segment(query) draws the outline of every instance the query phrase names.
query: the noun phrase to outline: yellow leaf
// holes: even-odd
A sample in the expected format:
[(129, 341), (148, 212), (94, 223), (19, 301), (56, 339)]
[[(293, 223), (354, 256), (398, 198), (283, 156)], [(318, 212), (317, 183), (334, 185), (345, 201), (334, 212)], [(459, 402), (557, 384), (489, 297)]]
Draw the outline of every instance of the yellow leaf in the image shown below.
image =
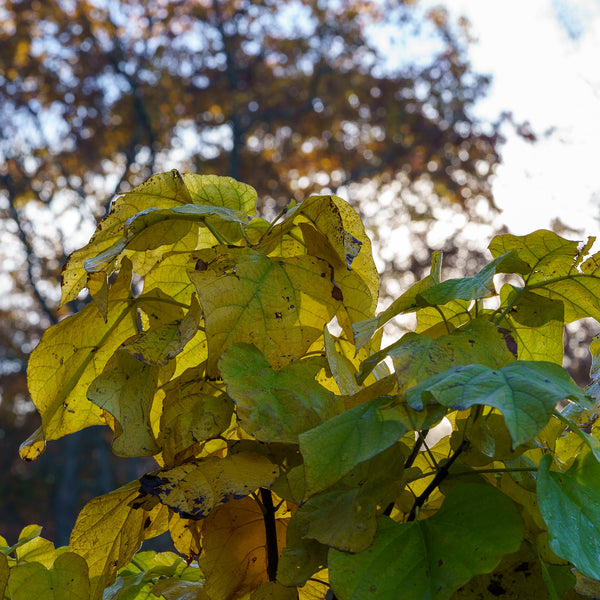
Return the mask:
[(105, 424), (102, 409), (88, 400), (86, 394), (88, 386), (103, 370), (109, 359), (124, 340), (137, 333), (131, 302), (131, 264), (124, 260), (120, 273), (110, 291), (108, 317), (106, 323), (93, 302), (88, 304), (77, 314), (67, 318), (47, 330), (30, 356), (27, 375), (29, 391), (34, 403), (41, 414), (45, 440), (56, 439), (89, 426)]
[(5, 590), (8, 582), (9, 574), (10, 570), (7, 558), (1, 551), (0, 553), (0, 597), (3, 598), (5, 597)]
[[(234, 600), (258, 588), (267, 582), (267, 556), (265, 530), (263, 514), (257, 502), (247, 497), (220, 506), (206, 519), (203, 530), (203, 554), (199, 561), (200, 568), (207, 578), (205, 588), (211, 600)], [(278, 549), (285, 545), (285, 531), (288, 519), (277, 518), (276, 523)]]
[(165, 324), (140, 334), (124, 345), (124, 349), (140, 360), (152, 365), (164, 366), (184, 349), (185, 345), (196, 335), (201, 314), (200, 306), (195, 295), (192, 296), (190, 309), (183, 319)]
[(93, 300), (105, 321), (106, 323), (108, 312), (108, 282), (106, 273), (102, 272), (88, 273), (87, 287)]
[(226, 207), (242, 211), (252, 217), (256, 214), (257, 193), (253, 188), (230, 177), (222, 177), (211, 175), (183, 174), (183, 178), (193, 202), (197, 204), (207, 204)]
[(159, 430), (158, 441), (167, 464), (174, 465), (178, 454), (197, 443), (217, 436), (229, 427), (233, 413), (233, 401), (204, 378), (204, 367), (190, 368), (181, 376), (173, 379), (163, 389), (165, 395)]
[(169, 527), (170, 535), (176, 550), (186, 558), (186, 560), (190, 561), (196, 558), (200, 555), (202, 549), (201, 538), (201, 532), (204, 521), (183, 518), (178, 513), (172, 513), (169, 518)]
[(70, 549), (85, 558), (88, 564), (91, 584), (91, 600), (100, 600), (106, 587), (114, 581), (118, 570), (129, 562), (144, 540), (155, 537), (167, 530), (167, 508), (160, 505), (148, 512), (130, 507), (129, 503), (137, 497), (140, 483), (136, 480), (114, 491), (94, 499), (84, 506), (78, 517), (70, 538)]
[(15, 551), (18, 562), (37, 562), (49, 568), (53, 565), (58, 555), (59, 555), (68, 549), (55, 549), (54, 544), (50, 541), (39, 536), (39, 535), (18, 546)]
[(274, 368), (278, 369), (303, 355), (310, 345), (322, 335), (324, 325), (330, 321), (339, 306), (339, 300), (335, 296), (336, 285), (332, 282), (332, 269), (326, 261), (310, 256), (302, 256), (278, 259), (272, 259), (251, 249), (219, 247), (207, 254), (207, 270), (189, 272), (189, 277), (196, 286), (204, 314), (209, 353), (207, 371), (209, 377), (217, 374), (216, 362), (223, 351), (233, 343), (246, 342), (255, 345), (265, 356)]
[(56, 600), (88, 600), (90, 596), (90, 582), (88, 576), (88, 570), (86, 562), (82, 557), (72, 552), (67, 552), (57, 558), (52, 568), (48, 569), (37, 561), (18, 565), (12, 568), (8, 582), (8, 589), (11, 600), (29, 600), (33, 599)]
[(159, 448), (155, 440), (150, 421), (150, 414), (158, 379), (158, 367), (142, 362), (124, 350), (118, 350), (109, 364), (108, 368), (91, 383), (87, 393), (88, 399), (111, 414), (115, 420), (114, 427), (115, 435), (112, 445), (113, 454), (124, 457), (151, 456), (158, 452)]
[(157, 208), (169, 208), (191, 202), (191, 198), (179, 172), (175, 170), (168, 173), (157, 174), (130, 192), (119, 197), (115, 202), (110, 213), (101, 223), (89, 243), (83, 248), (72, 253), (62, 273), (62, 293), (61, 306), (70, 300), (74, 300), (87, 283), (87, 272), (84, 267), (84, 262), (89, 259), (108, 249), (122, 238), (125, 221), (140, 212), (150, 207)]
[(20, 445), (19, 452), (21, 459), (28, 461), (36, 460), (45, 450), (46, 444), (42, 427), (39, 427)]
[(279, 469), (264, 456), (251, 452), (228, 455), (224, 458), (212, 457), (189, 462), (173, 468), (159, 470), (143, 476), (140, 480), (140, 501), (149, 496), (155, 496), (172, 510), (185, 518), (200, 519), (204, 518), (216, 507), (229, 500), (231, 496), (238, 498), (246, 496), (260, 487), (269, 487), (279, 474)]

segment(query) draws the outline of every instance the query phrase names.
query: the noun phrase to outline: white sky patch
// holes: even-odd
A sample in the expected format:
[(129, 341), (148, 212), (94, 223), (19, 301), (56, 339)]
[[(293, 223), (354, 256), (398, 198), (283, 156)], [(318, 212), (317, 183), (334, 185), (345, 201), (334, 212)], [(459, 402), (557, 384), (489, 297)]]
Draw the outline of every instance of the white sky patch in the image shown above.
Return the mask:
[(511, 134), (502, 151), (503, 163), (498, 169), (493, 189), (497, 205), (503, 211), (498, 221), (516, 234), (524, 234), (548, 226), (557, 217), (571, 228), (580, 229), (585, 236), (600, 233), (600, 154), (597, 141), (600, 137), (600, 4), (599, 0), (505, 0), (501, 1), (453, 0), (446, 3), (455, 18), (463, 14), (471, 21), (473, 34), (479, 39), (468, 50), (475, 71), (492, 74), (493, 82), (489, 96), (476, 106), (476, 115), (491, 119), (503, 110), (512, 111), (516, 122), (529, 121), (535, 132), (542, 135), (537, 143), (530, 144)]

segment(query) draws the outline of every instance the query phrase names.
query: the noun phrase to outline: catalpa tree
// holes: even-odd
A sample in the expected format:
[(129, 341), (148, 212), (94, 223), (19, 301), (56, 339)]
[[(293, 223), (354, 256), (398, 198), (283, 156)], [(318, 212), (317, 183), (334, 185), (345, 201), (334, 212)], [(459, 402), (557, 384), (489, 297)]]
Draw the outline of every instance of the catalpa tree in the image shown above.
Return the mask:
[[(489, 246), (493, 260), (474, 276), (442, 281), (440, 254), (434, 255), (430, 273), (377, 316), (378, 276), (361, 220), (349, 205), (335, 196), (314, 196), (286, 208), (273, 223), (255, 216), (256, 192), (231, 178), (170, 173), (160, 174), (118, 198), (87, 246), (73, 253), (62, 273), (62, 303), (71, 301), (87, 288), (91, 300), (82, 310), (48, 329), (30, 358), (27, 383), (43, 424), (20, 449), (24, 460), (35, 460), (49, 441), (97, 424), (113, 429), (112, 452), (125, 457), (154, 457), (158, 468), (123, 487), (89, 502), (79, 515), (68, 547), (55, 549), (35, 525), (27, 527), (13, 546), (0, 538), (0, 596), (14, 600), (39, 598), (253, 600), (474, 598), (503, 590), (521, 597), (569, 597), (576, 588), (591, 595), (600, 576), (600, 445), (596, 423), (598, 342), (591, 344), (594, 361), (590, 386), (582, 391), (561, 367), (564, 324), (589, 316), (600, 319), (600, 255), (588, 256), (592, 242), (582, 246), (545, 230), (526, 236), (500, 235)], [(416, 329), (381, 350), (382, 329), (396, 315), (415, 313)], [(138, 552), (143, 542), (168, 531), (176, 552)], [(428, 431), (443, 420), (451, 434), (433, 439)]]

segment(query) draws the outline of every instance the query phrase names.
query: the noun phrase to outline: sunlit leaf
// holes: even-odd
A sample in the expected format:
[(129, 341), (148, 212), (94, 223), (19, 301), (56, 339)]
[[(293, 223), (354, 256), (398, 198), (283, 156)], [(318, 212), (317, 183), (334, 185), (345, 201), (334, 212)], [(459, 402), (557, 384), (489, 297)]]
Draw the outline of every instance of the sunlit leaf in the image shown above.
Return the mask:
[(88, 564), (91, 587), (91, 600), (100, 600), (106, 587), (114, 581), (117, 571), (129, 562), (144, 540), (161, 535), (167, 528), (167, 508), (160, 505), (148, 512), (133, 508), (128, 504), (138, 496), (139, 482), (135, 481), (114, 491), (91, 500), (81, 511), (71, 534), (70, 549), (84, 558)]
[(243, 212), (253, 217), (256, 213), (257, 193), (251, 186), (229, 177), (223, 177), (212, 175), (185, 174), (182, 176), (192, 201), (196, 204), (205, 204), (223, 207)]
[(270, 487), (278, 474), (278, 467), (262, 456), (252, 453), (240, 453), (230, 455), (224, 458), (212, 457), (189, 462), (169, 469), (164, 469), (144, 475), (140, 480), (141, 499), (148, 495), (156, 497), (165, 505), (185, 518), (198, 519), (206, 518), (214, 508), (234, 498), (242, 498), (261, 487)]
[(85, 260), (95, 256), (111, 247), (115, 243), (122, 239), (122, 229), (126, 220), (136, 214), (149, 207), (158, 208), (168, 208), (188, 203), (192, 200), (178, 171), (174, 170), (170, 172), (155, 175), (132, 191), (119, 197), (115, 202), (109, 215), (102, 221), (93, 237), (86, 246), (72, 253), (62, 273), (62, 294), (61, 305), (76, 298), (87, 282), (87, 272), (84, 267)]
[(228, 389), (229, 395), (235, 400), (237, 416), (245, 430), (261, 441), (276, 442), (297, 442), (299, 434), (320, 424), (343, 410), (343, 401), (315, 381), (315, 376), (322, 366), (322, 361), (318, 359), (306, 359), (294, 362), (275, 371), (260, 351), (256, 348), (247, 344), (237, 344), (228, 348), (223, 354), (219, 362), (219, 368)]
[(158, 367), (145, 363), (123, 350), (118, 350), (107, 369), (92, 382), (87, 392), (88, 399), (111, 414), (115, 420), (115, 437), (112, 444), (112, 450), (116, 455), (128, 457), (139, 456), (151, 456), (159, 452), (150, 421), (150, 413), (158, 380)]
[(323, 260), (309, 256), (273, 260), (250, 249), (221, 248), (206, 270), (190, 272), (189, 277), (195, 285), (204, 314), (209, 353), (207, 371), (212, 377), (216, 372), (216, 362), (223, 351), (233, 343), (246, 342), (255, 345), (265, 356), (274, 368), (278, 369), (303, 355), (310, 345), (322, 335), (323, 328), (336, 312), (340, 300), (336, 299), (331, 267)]
[(124, 340), (137, 333), (131, 302), (131, 264), (123, 261), (122, 269), (109, 294), (109, 308), (106, 322), (94, 304), (90, 303), (75, 315), (67, 318), (47, 330), (30, 357), (28, 367), (28, 385), (32, 399), (42, 416), (42, 423), (45, 439), (52, 440), (92, 425), (105, 424), (102, 410), (86, 398), (87, 387), (103, 370), (111, 356)]
[(365, 600), (371, 598), (379, 600), (396, 600), (401, 589), (403, 600), (445, 599), (475, 575), (492, 571), (503, 555), (518, 550), (523, 536), (523, 524), (512, 502), (494, 487), (475, 484), (462, 484), (451, 489), (440, 510), (429, 519), (399, 524), (386, 517), (380, 517), (378, 531), (373, 545), (366, 550), (356, 554), (343, 553), (333, 549), (329, 551), (329, 568), (332, 587), (339, 600)]

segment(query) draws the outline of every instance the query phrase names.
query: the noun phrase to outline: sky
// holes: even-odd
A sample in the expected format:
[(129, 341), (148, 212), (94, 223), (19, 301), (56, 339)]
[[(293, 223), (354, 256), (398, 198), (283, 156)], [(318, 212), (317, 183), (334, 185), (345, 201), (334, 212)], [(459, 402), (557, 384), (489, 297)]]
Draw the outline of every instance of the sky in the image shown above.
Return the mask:
[(493, 83), (487, 98), (476, 107), (476, 115), (492, 119), (503, 110), (511, 110), (516, 122), (528, 121), (540, 140), (533, 145), (511, 134), (502, 151), (503, 163), (498, 169), (493, 189), (497, 205), (502, 211), (497, 223), (507, 225), (511, 233), (522, 235), (540, 228), (547, 228), (556, 217), (569, 227), (581, 231), (581, 236), (600, 235), (600, 0), (447, 0), (446, 5), (453, 17), (464, 15), (470, 20), (473, 34), (478, 40), (471, 45), (469, 52), (475, 71), (493, 75)]

